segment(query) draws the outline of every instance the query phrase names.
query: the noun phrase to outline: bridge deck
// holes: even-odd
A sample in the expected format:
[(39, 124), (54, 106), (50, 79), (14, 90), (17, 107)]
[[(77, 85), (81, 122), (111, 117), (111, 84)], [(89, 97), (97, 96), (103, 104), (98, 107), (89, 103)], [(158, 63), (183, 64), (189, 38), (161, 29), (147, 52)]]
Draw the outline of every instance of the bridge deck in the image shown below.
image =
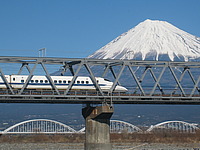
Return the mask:
[(180, 94), (172, 95), (164, 95), (160, 94), (150, 95), (142, 95), (130, 93), (114, 93), (111, 95), (107, 93), (106, 92), (103, 96), (98, 92), (80, 92), (74, 91), (67, 95), (64, 95), (64, 91), (59, 93), (61, 93), (61, 95), (51, 94), (49, 92), (45, 91), (28, 91), (23, 93), (19, 95), (18, 94), (12, 95), (14, 94), (9, 94), (9, 91), (4, 91), (4, 93), (0, 92), (0, 103), (61, 103), (70, 104), (68, 103), (77, 104), (85, 104), (90, 103), (97, 104), (101, 104), (105, 102), (109, 103), (120, 104), (200, 104), (200, 95), (193, 95), (191, 98), (188, 94), (184, 96)]

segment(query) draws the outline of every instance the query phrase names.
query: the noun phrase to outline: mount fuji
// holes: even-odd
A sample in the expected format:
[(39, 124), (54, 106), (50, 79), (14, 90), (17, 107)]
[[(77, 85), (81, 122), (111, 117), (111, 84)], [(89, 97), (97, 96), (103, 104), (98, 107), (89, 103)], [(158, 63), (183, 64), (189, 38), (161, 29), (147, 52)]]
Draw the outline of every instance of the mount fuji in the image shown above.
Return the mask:
[(161, 60), (174, 61), (178, 60), (179, 61), (187, 61), (194, 60), (200, 58), (200, 38), (190, 34), (180, 29), (165, 21), (151, 20), (147, 19), (128, 31), (122, 34), (100, 49), (93, 54), (87, 57), (89, 58), (106, 59), (124, 59), (147, 60)]

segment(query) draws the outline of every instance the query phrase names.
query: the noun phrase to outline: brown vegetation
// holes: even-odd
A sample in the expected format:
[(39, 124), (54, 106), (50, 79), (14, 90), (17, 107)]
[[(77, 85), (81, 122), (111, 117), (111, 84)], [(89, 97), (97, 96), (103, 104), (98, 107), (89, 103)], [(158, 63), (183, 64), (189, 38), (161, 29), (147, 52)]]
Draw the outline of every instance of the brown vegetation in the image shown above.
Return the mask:
[(128, 133), (116, 134), (115, 133), (111, 134), (111, 141), (115, 143), (116, 142), (127, 143), (131, 142), (150, 143), (199, 143), (200, 141), (200, 132), (196, 133), (186, 133), (168, 132), (158, 132), (156, 133), (131, 133), (133, 134)]
[[(114, 143), (164, 143), (199, 143), (200, 141), (200, 132), (194, 133), (184, 133), (170, 132), (166, 133), (161, 133), (112, 133), (111, 136), (111, 142)], [(84, 143), (85, 139), (85, 135), (83, 134), (57, 134), (51, 135), (41, 134), (38, 134), (34, 135), (4, 135), (0, 136), (0, 143), (5, 143), (3, 142), (10, 143)]]
[(3, 142), (10, 143), (83, 143), (84, 141), (85, 135), (83, 134), (48, 134), (34, 134), (30, 135), (2, 135), (0, 138), (0, 143), (5, 143)]

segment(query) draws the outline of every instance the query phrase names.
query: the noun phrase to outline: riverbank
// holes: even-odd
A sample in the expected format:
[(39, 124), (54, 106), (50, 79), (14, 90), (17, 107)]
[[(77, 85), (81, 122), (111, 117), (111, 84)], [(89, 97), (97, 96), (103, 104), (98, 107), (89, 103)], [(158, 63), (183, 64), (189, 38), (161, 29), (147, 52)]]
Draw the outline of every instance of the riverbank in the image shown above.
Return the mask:
[[(199, 150), (200, 148), (200, 144), (196, 143), (177, 143), (172, 144), (154, 143), (122, 143), (120, 144), (116, 143), (112, 143), (112, 150)], [(84, 150), (84, 144), (82, 143), (1, 143), (0, 145), (0, 149), (3, 150), (45, 150)]]
[[(146, 150), (180, 150), (185, 149), (190, 150), (200, 150), (200, 133), (187, 134), (189, 133), (180, 133), (170, 132), (168, 133), (150, 133), (152, 134), (146, 133), (120, 133), (122, 134), (114, 133), (111, 134), (111, 142), (113, 146), (113, 150), (131, 150), (136, 149), (141, 150), (139, 149)], [(48, 135), (44, 134), (37, 134), (33, 135), (0, 135), (0, 150), (16, 150), (20, 149), (25, 150), (41, 150), (46, 149), (51, 150), (55, 149), (64, 150), (83, 150), (84, 148), (85, 134), (52, 134)]]
[[(167, 132), (165, 132), (160, 133), (111, 133), (110, 137), (111, 141), (111, 143), (167, 143), (165, 144), (172, 143), (199, 143), (200, 141), (200, 132), (194, 133), (187, 133)], [(84, 143), (85, 139), (85, 134), (72, 133), (68, 134), (41, 134), (37, 133), (39, 134), (25, 134), (17, 135), (19, 134), (11, 135), (1, 135), (0, 138), (0, 143)]]

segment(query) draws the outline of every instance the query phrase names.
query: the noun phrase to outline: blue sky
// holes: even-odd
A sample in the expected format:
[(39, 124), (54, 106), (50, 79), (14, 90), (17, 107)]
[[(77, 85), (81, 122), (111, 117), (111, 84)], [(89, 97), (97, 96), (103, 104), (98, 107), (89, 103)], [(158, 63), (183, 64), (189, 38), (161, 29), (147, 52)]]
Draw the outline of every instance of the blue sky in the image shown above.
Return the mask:
[(185, 31), (197, 36), (200, 37), (200, 0), (0, 0), (0, 52), (1, 52), (0, 56), (31, 56), (38, 57), (38, 49), (45, 47), (47, 51), (46, 57), (84, 58), (93, 53), (121, 34), (127, 31), (146, 19), (159, 20), (166, 21)]

